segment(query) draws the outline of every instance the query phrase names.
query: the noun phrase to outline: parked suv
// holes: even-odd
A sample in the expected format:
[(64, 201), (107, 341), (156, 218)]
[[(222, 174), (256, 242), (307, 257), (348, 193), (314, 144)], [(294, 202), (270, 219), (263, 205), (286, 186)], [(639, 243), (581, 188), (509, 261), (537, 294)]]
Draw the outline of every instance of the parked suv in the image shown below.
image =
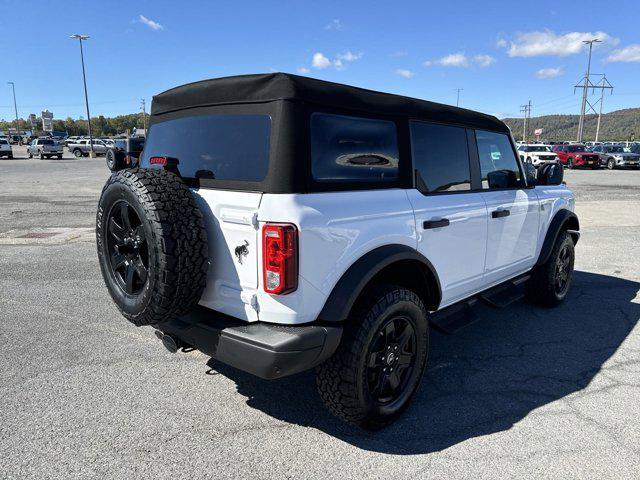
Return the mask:
[(63, 146), (51, 138), (36, 138), (27, 146), (27, 153), (29, 158), (33, 158), (33, 156), (39, 156), (40, 159), (51, 158), (55, 156), (59, 159), (61, 159), (63, 155)]
[(316, 367), (317, 389), (329, 410), (350, 423), (373, 429), (383, 427), (402, 413), (415, 395), (427, 363), (430, 327), (451, 333), (475, 319), (477, 300), (499, 308), (526, 294), (532, 301), (551, 306), (563, 302), (571, 285), (575, 245), (580, 235), (572, 194), (562, 182), (562, 166), (550, 163), (537, 170), (520, 162), (507, 126), (494, 117), (464, 109), (281, 73), (205, 80), (169, 90), (153, 98), (150, 127), (139, 167), (114, 172), (103, 189), (97, 213), (96, 234), (100, 266), (109, 293), (125, 318), (137, 325), (151, 325), (170, 352), (185, 347), (196, 348), (220, 361), (269, 380)]
[(592, 152), (588, 151), (586, 147), (582, 144), (567, 144), (565, 145), (557, 145), (553, 147), (552, 151), (558, 155), (558, 158), (561, 163), (571, 169), (575, 167), (590, 167), (597, 170), (600, 166), (600, 163), (598, 155)]
[(12, 160), (13, 156), (12, 148), (8, 140), (3, 138), (0, 138), (0, 157), (6, 157)]
[(108, 147), (106, 158), (107, 167), (112, 171), (116, 171), (125, 168), (134, 167), (138, 166), (139, 158), (143, 150), (145, 141), (144, 137), (131, 137), (124, 139), (116, 139), (112, 140), (113, 145)]
[(549, 145), (535, 144), (523, 144), (518, 146), (518, 150), (520, 158), (522, 161), (533, 164), (536, 167), (549, 163), (558, 163), (558, 158), (557, 154), (551, 151), (551, 147)]
[(599, 145), (593, 148), (593, 153), (599, 155), (601, 165), (605, 166), (611, 170), (618, 168), (630, 167), (631, 168), (640, 168), (640, 154), (631, 152), (626, 152), (624, 148), (620, 145)]

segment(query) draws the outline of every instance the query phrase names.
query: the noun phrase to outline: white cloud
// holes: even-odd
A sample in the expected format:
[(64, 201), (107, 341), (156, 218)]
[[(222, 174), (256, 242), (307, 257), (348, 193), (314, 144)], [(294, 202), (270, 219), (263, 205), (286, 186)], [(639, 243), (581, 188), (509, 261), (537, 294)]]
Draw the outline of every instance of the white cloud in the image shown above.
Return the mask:
[(564, 74), (564, 70), (560, 67), (555, 68), (545, 68), (538, 70), (534, 74), (536, 78), (541, 79), (546, 79), (555, 78), (560, 76)]
[(640, 44), (633, 44), (628, 46), (621, 49), (617, 49), (612, 52), (606, 60), (608, 62), (640, 62)]
[(470, 57), (461, 52), (450, 54), (438, 59), (424, 62), (425, 66), (429, 67), (434, 65), (438, 65), (446, 67), (451, 67), (466, 68), (474, 64), (484, 68), (492, 64), (496, 61), (494, 57), (484, 54), (480, 54)]
[(395, 72), (396, 74), (405, 78), (411, 78), (415, 76), (415, 74), (413, 71), (406, 69), (396, 69)]
[(619, 43), (619, 39), (615, 38), (604, 32), (571, 32), (560, 35), (548, 30), (544, 31), (538, 31), (526, 32), (517, 34), (516, 39), (509, 42), (502, 42), (501, 46), (507, 48), (507, 54), (511, 57), (559, 56), (562, 57), (577, 54), (583, 51), (587, 46), (582, 42), (596, 38), (601, 40), (602, 44), (611, 45), (615, 45)]
[(362, 53), (355, 54), (350, 51), (345, 51), (347, 52), (337, 54), (336, 57), (337, 60), (349, 62), (355, 61), (361, 58), (362, 57)]
[(342, 30), (342, 25), (340, 19), (332, 19), (328, 24), (324, 26), (325, 31), (326, 30)]
[(475, 62), (481, 67), (487, 67), (494, 63), (495, 63), (496, 59), (493, 57), (489, 55), (483, 54), (478, 55), (474, 56), (474, 62)]
[(154, 30), (163, 30), (164, 27), (159, 23), (152, 20), (142, 15), (139, 15), (139, 22), (145, 25)]
[(496, 41), (496, 46), (500, 48), (503, 48), (508, 46), (508, 43), (506, 39), (502, 38)]
[(356, 54), (350, 51), (345, 51), (345, 52), (336, 54), (333, 60), (331, 60), (322, 53), (317, 51), (312, 58), (312, 68), (325, 69), (333, 66), (336, 70), (341, 70), (345, 68), (346, 63), (350, 63), (360, 59), (363, 54), (359, 53)]
[(303, 74), (309, 74), (310, 72), (310, 70), (308, 68), (304, 67), (298, 67), (297, 70), (298, 73)]
[(317, 52), (313, 54), (312, 61), (312, 67), (319, 69), (325, 69), (331, 66), (332, 62), (321, 52)]

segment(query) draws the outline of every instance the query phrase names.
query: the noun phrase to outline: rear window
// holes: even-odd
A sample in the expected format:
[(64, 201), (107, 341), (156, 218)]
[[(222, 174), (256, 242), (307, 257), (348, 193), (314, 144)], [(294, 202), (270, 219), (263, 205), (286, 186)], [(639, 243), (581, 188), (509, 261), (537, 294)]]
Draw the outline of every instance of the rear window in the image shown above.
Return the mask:
[(249, 181), (256, 182), (264, 179), (268, 171), (271, 123), (270, 115), (203, 115), (176, 119), (154, 124), (150, 127), (140, 166), (150, 167), (149, 158), (158, 156), (167, 157), (177, 160), (177, 168), (181, 176), (188, 178), (204, 178), (222, 180)]
[(395, 123), (391, 121), (318, 113), (314, 113), (311, 118), (311, 148), (312, 172), (315, 180), (321, 182), (384, 182), (398, 180), (398, 143)]

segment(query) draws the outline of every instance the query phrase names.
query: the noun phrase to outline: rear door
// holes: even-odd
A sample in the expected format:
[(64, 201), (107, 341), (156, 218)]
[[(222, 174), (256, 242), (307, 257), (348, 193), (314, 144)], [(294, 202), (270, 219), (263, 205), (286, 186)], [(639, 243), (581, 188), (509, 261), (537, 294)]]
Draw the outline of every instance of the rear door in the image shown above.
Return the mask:
[(413, 160), (416, 177), (416, 189), (408, 190), (408, 196), (414, 210), (418, 237), (418, 249), (433, 265), (438, 274), (442, 290), (442, 307), (469, 296), (481, 288), (484, 273), (487, 232), (487, 210), (482, 194), (473, 190), (478, 177), (472, 174), (472, 168), (478, 168), (470, 160), (469, 136), (474, 133), (461, 127), (436, 124), (418, 121), (410, 121)]
[[(509, 136), (503, 133), (475, 130), (482, 185), (482, 195), (488, 210), (488, 228), (484, 283), (485, 287), (500, 282), (530, 269), (534, 265), (538, 235), (539, 213), (539, 202), (534, 188), (527, 188)], [(492, 180), (494, 172), (502, 173), (512, 179), (509, 184), (499, 183)]]
[(153, 157), (163, 157), (171, 164), (170, 168), (191, 185), (204, 219), (208, 240), (210, 263), (205, 291), (200, 301), (202, 305), (232, 316), (250, 321), (256, 321), (255, 296), (258, 285), (258, 262), (259, 236), (257, 214), (262, 196), (261, 192), (242, 190), (242, 182), (258, 182), (264, 179), (268, 169), (270, 150), (271, 119), (269, 115), (185, 115), (152, 124), (140, 161), (142, 168), (158, 168), (149, 161)]

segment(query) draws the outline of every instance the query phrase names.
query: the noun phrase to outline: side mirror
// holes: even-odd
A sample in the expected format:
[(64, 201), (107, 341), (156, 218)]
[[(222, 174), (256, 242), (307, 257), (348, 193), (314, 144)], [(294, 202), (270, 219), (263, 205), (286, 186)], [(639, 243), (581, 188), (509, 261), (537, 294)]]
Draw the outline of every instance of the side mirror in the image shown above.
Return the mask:
[(537, 170), (535, 166), (531, 163), (525, 163), (524, 166), (525, 176), (526, 174), (527, 185), (534, 186), (537, 184)]
[(489, 188), (493, 189), (508, 188), (516, 186), (518, 183), (516, 173), (510, 170), (497, 170), (487, 173), (487, 179)]
[(564, 170), (562, 165), (558, 163), (551, 164), (547, 164), (543, 166), (538, 170), (537, 175), (537, 184), (542, 185), (559, 185), (562, 183)]

